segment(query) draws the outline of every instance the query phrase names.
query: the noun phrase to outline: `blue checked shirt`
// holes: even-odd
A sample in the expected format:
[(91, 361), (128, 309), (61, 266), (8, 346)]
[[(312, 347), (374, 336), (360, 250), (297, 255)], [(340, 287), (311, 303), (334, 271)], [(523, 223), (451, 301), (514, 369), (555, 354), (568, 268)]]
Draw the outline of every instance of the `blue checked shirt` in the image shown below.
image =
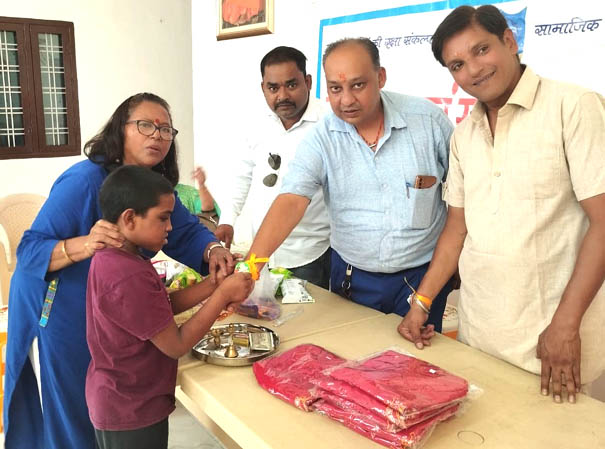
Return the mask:
[[(292, 193), (310, 198), (322, 187), (331, 222), (331, 245), (345, 261), (356, 267), (367, 271), (390, 273), (418, 266), (430, 261), (436, 242), (445, 222), (446, 208), (442, 198), (441, 183), (447, 176), (449, 142), (453, 129), (451, 122), (439, 108), (425, 99), (382, 91), (381, 96), (385, 114), (384, 134), (379, 141), (375, 153), (370, 149), (352, 126), (331, 113), (318, 122), (300, 143), (281, 188), (281, 193)], [(413, 186), (417, 175), (433, 175), (439, 180), (430, 188), (416, 190)]]

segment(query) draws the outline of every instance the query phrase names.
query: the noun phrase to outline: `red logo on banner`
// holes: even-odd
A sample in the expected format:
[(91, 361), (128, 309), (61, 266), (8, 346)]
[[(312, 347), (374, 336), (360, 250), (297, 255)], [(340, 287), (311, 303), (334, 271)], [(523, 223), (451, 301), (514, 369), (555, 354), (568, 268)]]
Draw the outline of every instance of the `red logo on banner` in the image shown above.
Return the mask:
[(452, 97), (426, 97), (431, 101), (437, 105), (442, 107), (445, 113), (449, 118), (449, 109), (451, 105), (457, 106), (456, 110), (461, 106), (463, 106), (463, 110), (461, 115), (455, 117), (456, 124), (460, 123), (468, 114), (470, 111), (470, 107), (476, 103), (476, 99), (471, 97), (461, 98), (456, 98), (456, 95), (460, 87), (454, 81), (452, 88)]

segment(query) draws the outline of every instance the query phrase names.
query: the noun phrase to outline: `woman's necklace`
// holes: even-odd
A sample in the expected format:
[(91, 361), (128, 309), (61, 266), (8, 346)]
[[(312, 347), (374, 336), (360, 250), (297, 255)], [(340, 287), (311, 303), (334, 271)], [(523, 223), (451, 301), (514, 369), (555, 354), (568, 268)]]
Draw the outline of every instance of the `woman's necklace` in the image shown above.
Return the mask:
[(374, 141), (370, 142), (363, 137), (363, 135), (361, 136), (364, 141), (369, 147), (370, 149), (374, 150), (377, 145), (382, 130), (384, 125), (384, 115), (381, 119), (380, 125)]

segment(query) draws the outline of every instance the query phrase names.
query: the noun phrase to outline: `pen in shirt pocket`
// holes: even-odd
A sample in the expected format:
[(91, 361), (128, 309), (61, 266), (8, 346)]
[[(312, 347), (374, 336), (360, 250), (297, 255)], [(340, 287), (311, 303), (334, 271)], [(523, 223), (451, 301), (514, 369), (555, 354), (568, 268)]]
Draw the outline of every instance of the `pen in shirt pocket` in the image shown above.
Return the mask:
[(406, 183), (406, 192), (408, 200), (410, 198), (410, 194), (409, 189), (411, 186), (411, 184), (407, 182)]

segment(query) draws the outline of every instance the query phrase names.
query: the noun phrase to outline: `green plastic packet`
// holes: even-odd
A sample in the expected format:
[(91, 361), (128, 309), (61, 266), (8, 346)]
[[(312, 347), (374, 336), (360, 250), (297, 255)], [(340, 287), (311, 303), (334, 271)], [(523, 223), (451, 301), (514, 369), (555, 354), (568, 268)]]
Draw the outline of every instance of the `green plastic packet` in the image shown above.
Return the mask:
[(191, 268), (185, 268), (182, 272), (175, 276), (169, 286), (170, 289), (180, 289), (188, 287), (193, 285), (202, 281), (201, 275)]
[(279, 282), (276, 293), (276, 296), (283, 296), (283, 294), (281, 290), (281, 285), (283, 281), (283, 280), (288, 279), (292, 277), (292, 272), (289, 270), (285, 268), (281, 267), (276, 267), (272, 269), (271, 268), (270, 273), (271, 273), (282, 276)]

